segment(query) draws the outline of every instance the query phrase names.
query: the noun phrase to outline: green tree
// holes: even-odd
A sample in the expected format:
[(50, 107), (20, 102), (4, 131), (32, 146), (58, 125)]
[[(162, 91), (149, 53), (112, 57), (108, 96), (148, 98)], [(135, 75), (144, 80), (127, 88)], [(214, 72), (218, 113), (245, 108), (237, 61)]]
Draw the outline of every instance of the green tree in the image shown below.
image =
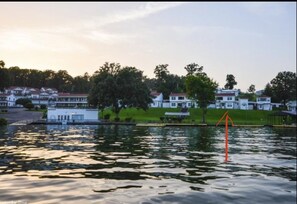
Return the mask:
[(33, 109), (34, 107), (35, 106), (31, 103), (27, 103), (27, 105), (26, 103), (24, 107), (28, 109), (29, 110)]
[(288, 71), (282, 71), (284, 72), (279, 72), (275, 78), (271, 80), (270, 85), (271, 83), (271, 88), (272, 96), (274, 96), (277, 103), (278, 102), (282, 102), (285, 107), (286, 105), (286, 103), (290, 100), (296, 100), (296, 73), (295, 73)]
[(203, 66), (199, 66), (199, 65), (195, 63), (191, 63), (191, 64), (186, 65), (186, 67), (183, 67), (186, 69), (187, 73), (186, 77), (187, 76), (193, 75), (198, 72), (202, 72), (203, 68)]
[(167, 70), (168, 64), (159, 64), (161, 65), (157, 65), (154, 70), (154, 72), (156, 79), (162, 82), (166, 82), (165, 81), (166, 76), (169, 74), (168, 68)]
[(90, 81), (90, 77), (87, 72), (83, 75), (85, 76), (78, 76), (74, 77), (72, 83), (72, 87), (71, 92), (78, 93), (85, 93), (89, 92), (91, 86)]
[(99, 71), (96, 71), (92, 77), (92, 84), (91, 89), (89, 93), (88, 100), (91, 105), (99, 107), (103, 115), (103, 110), (107, 107), (111, 107), (117, 118), (122, 108), (131, 107), (135, 107), (140, 108), (145, 110), (148, 109), (148, 105), (151, 101), (150, 95), (150, 91), (144, 82), (144, 78), (141, 71), (140, 71), (134, 67), (127, 67), (121, 68), (120, 64), (116, 63), (110, 63), (106, 62), (103, 66), (100, 67)]
[(0, 91), (1, 91), (5, 90), (3, 89), (9, 86), (9, 76), (8, 71), (9, 70), (5, 69), (5, 65), (4, 61), (0, 60)]
[(205, 119), (207, 111), (207, 105), (211, 103), (211, 102), (215, 100), (215, 91), (218, 86), (218, 83), (209, 78), (206, 73), (200, 74), (199, 73), (195, 75), (190, 75), (186, 77), (186, 85), (187, 95), (192, 98), (196, 100), (202, 110), (202, 122), (205, 123)]
[(249, 94), (250, 93), (254, 93), (255, 91), (255, 85), (253, 84), (251, 84), (248, 89)]
[(5, 62), (2, 60), (0, 60), (0, 68), (4, 68), (5, 66)]
[(225, 89), (229, 89), (232, 90), (233, 89), (236, 84), (237, 86), (237, 82), (235, 81), (235, 77), (231, 74), (227, 74), (226, 79), (227, 83), (225, 85)]
[(21, 98), (17, 99), (15, 103), (21, 105), (23, 105), (24, 108), (26, 104), (31, 103), (32, 103), (31, 99), (27, 98)]

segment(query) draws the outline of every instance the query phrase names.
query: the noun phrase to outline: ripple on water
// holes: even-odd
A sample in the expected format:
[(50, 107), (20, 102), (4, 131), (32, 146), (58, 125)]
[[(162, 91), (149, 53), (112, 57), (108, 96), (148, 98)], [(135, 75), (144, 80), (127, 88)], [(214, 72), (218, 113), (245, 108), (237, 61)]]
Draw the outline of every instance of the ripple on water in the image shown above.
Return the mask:
[(289, 129), (255, 128), (230, 128), (229, 141), (229, 162), (225, 162), (224, 128), (172, 127), (150, 127), (112, 126), (14, 126), (4, 130), (0, 129), (0, 185), (1, 201), (21, 200), (33, 202), (62, 203), (88, 203), (92, 202), (115, 203), (127, 202), (132, 203), (158, 203), (163, 202), (196, 203), (294, 203), (296, 198), (296, 131)]

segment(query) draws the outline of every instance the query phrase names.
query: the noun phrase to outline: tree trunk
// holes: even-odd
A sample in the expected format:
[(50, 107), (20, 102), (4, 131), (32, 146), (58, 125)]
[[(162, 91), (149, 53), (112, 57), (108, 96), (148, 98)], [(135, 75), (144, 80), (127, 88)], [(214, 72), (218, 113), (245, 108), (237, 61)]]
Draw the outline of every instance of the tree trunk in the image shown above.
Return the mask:
[(202, 123), (204, 123), (205, 124), (206, 122), (205, 118), (207, 117), (205, 117), (207, 110), (206, 108), (202, 108)]

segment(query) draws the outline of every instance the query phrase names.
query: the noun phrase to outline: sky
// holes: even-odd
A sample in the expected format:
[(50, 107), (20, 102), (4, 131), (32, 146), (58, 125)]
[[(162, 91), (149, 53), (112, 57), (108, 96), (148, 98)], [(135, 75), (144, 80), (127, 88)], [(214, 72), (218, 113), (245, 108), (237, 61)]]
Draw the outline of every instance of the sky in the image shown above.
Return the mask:
[(226, 74), (233, 74), (238, 84), (234, 87), (245, 92), (251, 84), (255, 84), (256, 90), (260, 90), (280, 72), (285, 71), (296, 72), (296, 2), (151, 2), (0, 2), (0, 59), (6, 63), (5, 67), (17, 66), (23, 68), (44, 70), (49, 69), (56, 71), (61, 70), (67, 70), (70, 75), (74, 77), (87, 72), (91, 75), (106, 62), (114, 62), (119, 63), (123, 66), (133, 66), (142, 71), (145, 76), (153, 79), (155, 67), (160, 64), (168, 64), (168, 71), (179, 76), (186, 75), (186, 71), (184, 68), (187, 64), (194, 63), (204, 67), (204, 71), (222, 87), (226, 84)]

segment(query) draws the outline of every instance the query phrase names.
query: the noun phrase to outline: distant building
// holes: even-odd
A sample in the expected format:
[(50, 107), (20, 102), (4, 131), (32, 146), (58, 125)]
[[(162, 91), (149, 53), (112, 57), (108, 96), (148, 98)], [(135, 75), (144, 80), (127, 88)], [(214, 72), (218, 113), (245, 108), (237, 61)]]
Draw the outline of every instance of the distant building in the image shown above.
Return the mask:
[(217, 93), (215, 96), (216, 104), (216, 108), (219, 109), (235, 109), (237, 102), (236, 104), (235, 95), (236, 97), (235, 93), (231, 93), (231, 92), (229, 93)]
[(48, 108), (47, 117), (47, 121), (50, 122), (67, 122), (98, 122), (99, 120), (98, 109), (90, 109), (70, 108), (60, 108), (50, 107)]
[(56, 107), (88, 107), (88, 99), (87, 101), (88, 94), (79, 94), (63, 93), (59, 93), (57, 99), (55, 103)]
[(290, 101), (286, 104), (288, 112), (289, 111), (295, 111), (296, 113), (296, 100), (294, 101)]
[(256, 105), (258, 110), (268, 110), (268, 111), (272, 110), (271, 97), (263, 96), (259, 97), (257, 97), (256, 100)]
[(152, 91), (150, 95), (151, 95), (153, 102), (149, 105), (151, 106), (149, 107), (156, 108), (162, 107), (163, 99), (163, 94), (161, 93), (155, 92), (157, 91)]
[(187, 97), (186, 93), (171, 93), (169, 96), (169, 100), (170, 108), (175, 108), (180, 107), (180, 108), (184, 107), (189, 108), (193, 107), (197, 107), (197, 105), (195, 101), (188, 98)]

